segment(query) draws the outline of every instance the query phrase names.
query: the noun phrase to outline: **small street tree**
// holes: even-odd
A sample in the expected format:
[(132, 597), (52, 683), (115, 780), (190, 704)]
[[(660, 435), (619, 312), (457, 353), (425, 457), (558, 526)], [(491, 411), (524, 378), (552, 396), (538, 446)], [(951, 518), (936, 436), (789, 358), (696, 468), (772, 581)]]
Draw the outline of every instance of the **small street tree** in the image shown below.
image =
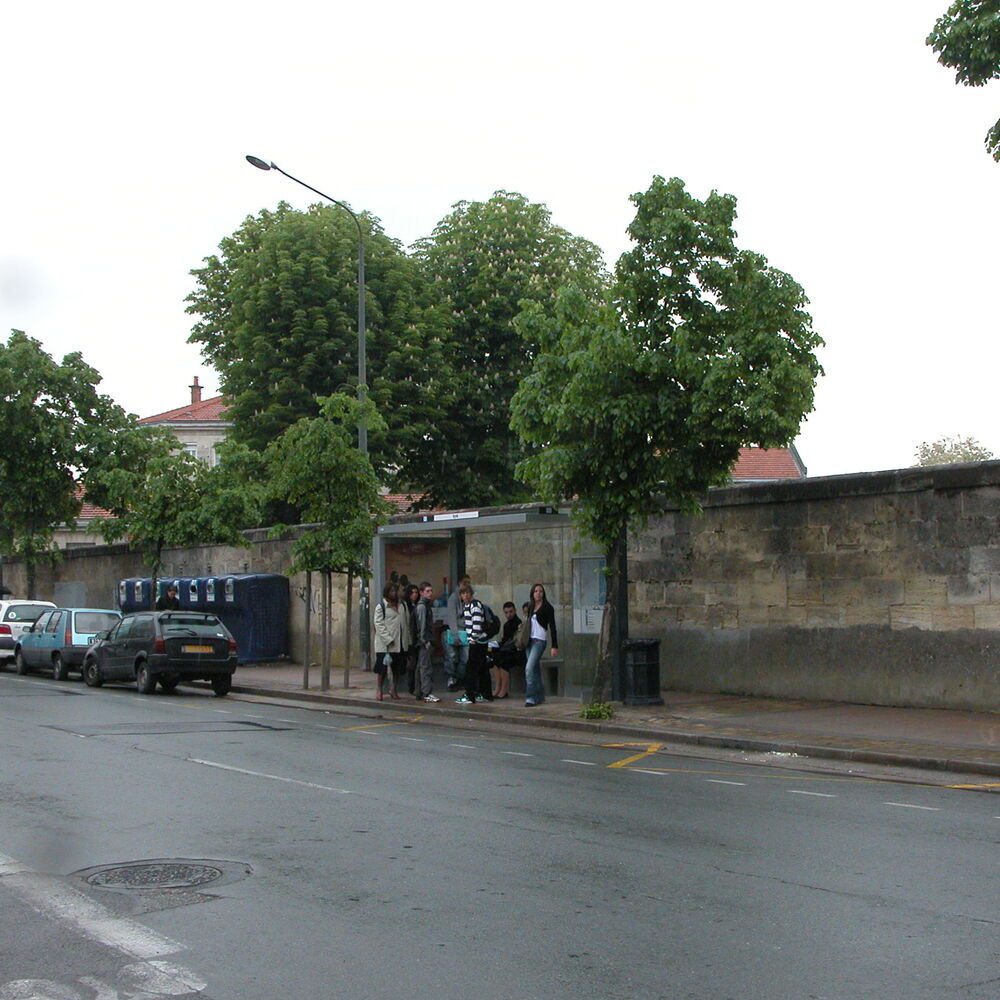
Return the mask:
[(321, 687), (329, 688), (330, 632), (332, 574), (347, 575), (346, 639), (344, 686), (349, 687), (351, 643), (351, 602), (353, 578), (369, 577), (368, 559), (376, 526), (387, 521), (390, 506), (381, 498), (378, 478), (368, 456), (360, 452), (354, 444), (355, 429), (363, 419), (370, 431), (384, 430), (384, 424), (370, 399), (363, 404), (342, 393), (319, 399), (319, 416), (300, 419), (268, 446), (265, 455), (271, 496), (300, 510), (308, 527), (293, 543), (293, 570), (322, 574), (321, 618), (322, 624)]
[(127, 540), (131, 547), (142, 551), (152, 578), (151, 602), (155, 602), (164, 549), (207, 543), (246, 544), (242, 530), (255, 524), (259, 501), (258, 493), (245, 483), (230, 476), (222, 465), (213, 468), (184, 452), (176, 452), (176, 441), (163, 437), (141, 466), (104, 468), (95, 476), (96, 484), (112, 516), (100, 522), (99, 527), (107, 541)]
[(994, 455), (974, 437), (953, 436), (955, 437), (943, 437), (930, 442), (923, 442), (918, 445), (915, 456), (917, 466), (930, 466), (955, 463), (963, 463), (990, 460)]
[(803, 290), (790, 276), (769, 266), (763, 255), (737, 248), (733, 228), (737, 200), (714, 192), (703, 202), (688, 194), (681, 180), (656, 177), (648, 190), (631, 196), (638, 210), (628, 232), (636, 245), (618, 261), (612, 295), (600, 298), (574, 287), (560, 291), (553, 314), (530, 302), (517, 321), (520, 333), (540, 346), (532, 370), (514, 397), (512, 427), (535, 452), (521, 462), (517, 472), (543, 500), (572, 502), (576, 523), (604, 551), (609, 582), (592, 700), (608, 700), (618, 597), (628, 528), (640, 526), (666, 502), (694, 512), (707, 488), (725, 482), (742, 446), (778, 447), (790, 443), (813, 404), (814, 383), (821, 370), (813, 352), (823, 342), (812, 329)]
[[(955, 0), (937, 21), (926, 42), (938, 55), (938, 60), (942, 65), (956, 70), (956, 82), (969, 86), (978, 87), (1000, 77), (1000, 2), (996, 0)], [(987, 132), (985, 140), (987, 151), (1000, 163), (1000, 119)]]

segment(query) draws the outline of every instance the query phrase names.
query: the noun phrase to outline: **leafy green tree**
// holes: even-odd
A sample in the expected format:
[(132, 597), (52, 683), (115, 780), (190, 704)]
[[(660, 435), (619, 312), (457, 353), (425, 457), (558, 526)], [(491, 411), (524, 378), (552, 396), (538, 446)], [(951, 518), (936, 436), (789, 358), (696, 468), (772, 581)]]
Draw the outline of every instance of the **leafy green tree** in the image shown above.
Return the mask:
[(410, 440), (403, 467), (409, 486), (423, 486), (434, 501), (445, 506), (484, 505), (526, 498), (526, 492), (513, 475), (516, 464), (525, 455), (521, 444), (510, 428), (510, 400), (530, 368), (538, 343), (518, 336), (514, 323), (522, 302), (535, 302), (543, 312), (550, 312), (557, 288), (571, 281), (594, 291), (606, 281), (598, 247), (554, 225), (547, 208), (513, 192), (498, 191), (486, 202), (459, 202), (429, 237), (416, 243), (414, 253), (425, 269), (432, 294), (443, 307), (448, 326), (441, 366), (433, 371), (428, 389), (435, 422), (425, 435)]
[(341, 393), (319, 399), (320, 413), (316, 418), (301, 418), (268, 446), (264, 456), (268, 474), (268, 489), (274, 497), (298, 508), (309, 527), (293, 543), (293, 568), (297, 571), (319, 571), (323, 580), (323, 622), (322, 687), (329, 686), (329, 634), (331, 577), (334, 573), (347, 575), (347, 658), (345, 662), (345, 688), (349, 684), (350, 638), (352, 579), (369, 577), (368, 559), (376, 526), (386, 521), (391, 510), (380, 494), (380, 481), (367, 455), (362, 454), (354, 444), (354, 430), (362, 420), (371, 432), (385, 429), (370, 399), (364, 404)]
[(111, 516), (99, 522), (99, 528), (107, 541), (127, 540), (133, 548), (142, 551), (152, 577), (154, 598), (165, 549), (207, 543), (246, 544), (241, 530), (256, 524), (259, 494), (240, 480), (229, 475), (224, 464), (212, 468), (187, 453), (176, 451), (176, 441), (160, 439), (141, 465), (107, 467), (94, 474)]
[[(991, 80), (1000, 78), (1000, 0), (955, 0), (937, 21), (926, 42), (938, 55), (938, 61), (945, 66), (956, 70), (956, 82), (969, 86), (982, 86)], [(992, 157), (1000, 163), (1000, 119), (987, 132), (985, 144)]]
[(513, 428), (536, 451), (519, 464), (518, 473), (543, 500), (571, 501), (579, 528), (603, 548), (610, 578), (592, 700), (607, 701), (618, 588), (628, 529), (640, 525), (666, 501), (693, 513), (707, 487), (725, 482), (742, 446), (779, 447), (793, 439), (803, 416), (812, 409), (815, 378), (822, 372), (813, 352), (823, 343), (812, 327), (803, 290), (790, 276), (769, 266), (764, 256), (735, 246), (736, 199), (713, 191), (703, 203), (689, 194), (680, 180), (655, 177), (648, 191), (631, 196), (638, 210), (629, 230), (635, 246), (618, 261), (612, 294), (602, 298), (575, 287), (561, 290), (552, 313), (530, 302), (517, 322), (525, 338), (541, 345), (532, 369), (513, 399)]
[(989, 460), (995, 456), (973, 437), (956, 437), (943, 437), (931, 442), (923, 442), (916, 448), (916, 466), (932, 466), (945, 464), (975, 462)]
[[(302, 213), (282, 202), (275, 211), (263, 210), (220, 243), (220, 253), (206, 258), (204, 267), (193, 271), (198, 287), (188, 297), (188, 312), (199, 317), (189, 338), (218, 371), (234, 439), (260, 452), (301, 417), (314, 417), (319, 411), (318, 399), (357, 383), (357, 273), (358, 229), (344, 209), (317, 204)], [(398, 453), (410, 436), (420, 436), (429, 418), (421, 390), (427, 381), (422, 372), (437, 366), (433, 329), (434, 311), (425, 304), (416, 265), (370, 215), (359, 216), (365, 235), (367, 352), (369, 393), (380, 409), (391, 415), (391, 431), (374, 432), (370, 444), (373, 462), (387, 479), (399, 465)]]
[(15, 329), (5, 344), (0, 342), (0, 433), (5, 443), (0, 455), (0, 545), (6, 554), (20, 556), (25, 560), (28, 596), (33, 598), (38, 560), (52, 557), (53, 535), (57, 525), (74, 522), (80, 511), (83, 491), (79, 484), (86, 481), (91, 470), (117, 461), (130, 462), (148, 439), (133, 417), (97, 389), (101, 376), (75, 351), (57, 362), (42, 348), (40, 342)]

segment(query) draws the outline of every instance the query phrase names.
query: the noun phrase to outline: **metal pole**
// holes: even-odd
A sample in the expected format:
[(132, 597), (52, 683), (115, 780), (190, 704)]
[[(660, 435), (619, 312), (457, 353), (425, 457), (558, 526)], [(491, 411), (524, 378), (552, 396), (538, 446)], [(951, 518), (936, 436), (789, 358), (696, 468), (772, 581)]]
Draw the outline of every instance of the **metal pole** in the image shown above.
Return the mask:
[[(354, 221), (358, 231), (358, 377), (357, 396), (360, 403), (364, 405), (367, 395), (366, 370), (366, 292), (364, 240), (363, 228), (357, 215), (344, 203), (326, 194), (288, 173), (276, 164), (248, 154), (246, 160), (259, 169), (266, 170), (275, 170), (293, 181), (348, 212)], [(359, 612), (360, 616), (359, 639), (362, 671), (368, 668), (370, 653), (369, 612), (369, 587), (366, 577), (362, 574), (360, 581)], [(358, 427), (358, 448), (363, 455), (368, 456), (367, 428), (362, 414)]]

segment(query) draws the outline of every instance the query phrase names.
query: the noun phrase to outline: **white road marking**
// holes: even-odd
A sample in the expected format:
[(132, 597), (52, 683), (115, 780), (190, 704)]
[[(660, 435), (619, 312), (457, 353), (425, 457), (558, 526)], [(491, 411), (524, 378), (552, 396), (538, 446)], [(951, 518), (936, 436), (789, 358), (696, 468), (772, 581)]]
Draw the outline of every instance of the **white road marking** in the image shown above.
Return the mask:
[(633, 768), (626, 769), (632, 772), (647, 774), (658, 776), (666, 776), (666, 772), (646, 769)]
[(927, 811), (942, 811), (938, 808), (897, 802), (885, 802), (882, 804), (895, 807), (913, 809)]
[(424, 742), (425, 740), (424, 738), (404, 737), (400, 737), (401, 740), (415, 742)]
[(456, 744), (453, 743), (448, 745), (455, 748), (472, 749), (478, 749), (477, 747), (468, 745)]
[(562, 759), (561, 762), (565, 763), (578, 765), (583, 766), (597, 766), (595, 762), (575, 760), (573, 759)]
[(740, 782), (730, 781), (718, 779), (704, 779), (710, 783), (715, 783), (725, 785), (745, 787), (746, 783)]
[(811, 791), (790, 789), (786, 790), (791, 794), (806, 795), (815, 797), (834, 798), (838, 797), (836, 795), (827, 793), (822, 793)]
[(108, 910), (57, 878), (36, 872), (12, 858), (0, 854), (0, 885), (14, 892), (30, 905), (57, 920), (70, 925), (83, 936), (136, 958), (148, 959), (176, 953), (184, 948), (181, 944), (157, 934), (133, 920), (113, 916)]
[(508, 751), (501, 751), (502, 754), (523, 757), (534, 757), (534, 754), (520, 752)]
[(221, 770), (307, 787), (343, 794), (351, 794), (350, 790), (320, 784), (241, 768), (201, 759), (188, 757), (187, 761)]

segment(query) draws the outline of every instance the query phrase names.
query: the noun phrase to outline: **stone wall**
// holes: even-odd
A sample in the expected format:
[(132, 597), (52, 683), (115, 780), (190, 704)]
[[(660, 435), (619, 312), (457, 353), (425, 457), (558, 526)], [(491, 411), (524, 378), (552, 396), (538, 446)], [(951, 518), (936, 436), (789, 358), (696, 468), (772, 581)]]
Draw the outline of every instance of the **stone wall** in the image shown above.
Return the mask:
[(661, 677), (666, 688), (859, 701), (868, 703), (1000, 710), (1000, 463), (993, 462), (746, 486), (712, 492), (700, 517), (667, 511), (632, 541), (630, 556), (631, 634), (661, 638)]
[[(740, 486), (712, 492), (698, 517), (666, 509), (630, 540), (630, 636), (661, 639), (661, 678), (664, 689), (738, 693), (884, 704), (1000, 711), (1000, 462)], [(497, 609), (508, 598), (520, 605), (533, 581), (543, 582), (556, 609), (560, 640), (559, 692), (575, 696), (589, 690), (596, 653), (596, 635), (573, 633), (572, 559), (594, 554), (569, 526), (466, 530), (466, 567), (481, 597)], [(115, 588), (121, 578), (148, 575), (139, 555), (120, 545), (67, 551), (52, 568), (39, 568), (36, 596), (76, 605), (114, 606)], [(163, 576), (198, 576), (245, 572), (288, 573), (290, 541), (248, 532), (248, 547), (202, 546), (166, 552)], [(291, 576), (291, 655), (296, 661), (305, 657), (306, 575)], [(343, 578), (335, 578), (333, 665), (343, 663), (345, 595)], [(3, 567), (5, 584), (24, 597), (23, 566), (9, 561)], [(311, 661), (318, 660), (315, 632), (318, 586), (313, 586)]]

